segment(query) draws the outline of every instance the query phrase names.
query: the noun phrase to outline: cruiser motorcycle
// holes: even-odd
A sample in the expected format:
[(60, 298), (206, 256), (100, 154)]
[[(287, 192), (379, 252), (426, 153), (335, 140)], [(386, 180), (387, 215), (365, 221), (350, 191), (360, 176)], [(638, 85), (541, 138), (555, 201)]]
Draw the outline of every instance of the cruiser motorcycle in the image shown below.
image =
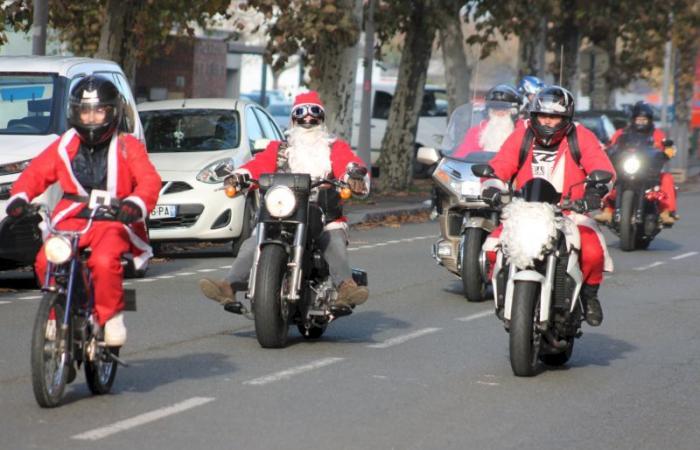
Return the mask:
[[(537, 374), (538, 360), (549, 366), (560, 366), (566, 363), (572, 355), (575, 338), (580, 337), (584, 311), (580, 297), (583, 280), (579, 262), (581, 244), (578, 227), (567, 215), (567, 211), (582, 213), (590, 209), (583, 200), (571, 201), (568, 194), (563, 200), (552, 184), (543, 179), (535, 178), (526, 183), (502, 210), (503, 227), (492, 276), (496, 314), (502, 320), (509, 335), (510, 366), (516, 376), (528, 377)], [(592, 171), (585, 182), (589, 187), (597, 188), (612, 180), (612, 174), (604, 171)], [(493, 169), (487, 165), (474, 166), (473, 172), (480, 177), (494, 177)]]

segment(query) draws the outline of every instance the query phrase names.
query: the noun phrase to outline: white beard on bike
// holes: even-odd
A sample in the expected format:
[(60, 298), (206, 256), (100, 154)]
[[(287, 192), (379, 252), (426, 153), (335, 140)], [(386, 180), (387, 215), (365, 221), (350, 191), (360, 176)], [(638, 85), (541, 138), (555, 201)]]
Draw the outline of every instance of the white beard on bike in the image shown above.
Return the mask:
[(306, 173), (310, 174), (312, 178), (323, 178), (329, 175), (332, 169), (330, 158), (332, 138), (327, 131), (325, 125), (319, 125), (307, 129), (300, 126), (294, 126), (287, 131), (289, 147), (287, 148), (288, 166), (291, 172), (298, 173)]
[(514, 124), (510, 116), (511, 115), (498, 116), (489, 111), (489, 120), (479, 136), (479, 144), (484, 151), (497, 152), (507, 138), (514, 130)]
[(557, 231), (562, 225), (555, 215), (553, 206), (547, 203), (527, 202), (516, 198), (503, 209), (503, 229), (500, 239), (504, 254), (510, 263), (522, 270), (532, 266), (535, 260), (541, 258), (545, 251), (550, 249), (554, 243), (557, 235)]

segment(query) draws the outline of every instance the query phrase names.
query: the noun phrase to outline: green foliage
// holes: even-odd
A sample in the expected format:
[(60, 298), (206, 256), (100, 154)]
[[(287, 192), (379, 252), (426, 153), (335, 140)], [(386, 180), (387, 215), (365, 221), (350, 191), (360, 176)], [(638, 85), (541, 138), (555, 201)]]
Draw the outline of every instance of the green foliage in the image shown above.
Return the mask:
[(32, 14), (31, 7), (31, 1), (27, 0), (14, 0), (3, 2), (0, 6), (0, 45), (6, 44), (7, 40), (6, 31), (10, 30), (15, 31), (28, 31), (31, 25)]

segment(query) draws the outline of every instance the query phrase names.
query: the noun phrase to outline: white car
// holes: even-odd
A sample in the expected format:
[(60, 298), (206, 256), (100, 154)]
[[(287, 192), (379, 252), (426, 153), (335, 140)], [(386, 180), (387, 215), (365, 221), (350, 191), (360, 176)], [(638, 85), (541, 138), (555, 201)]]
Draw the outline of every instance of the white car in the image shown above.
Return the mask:
[(156, 206), (148, 220), (151, 243), (208, 241), (213, 242), (233, 241), (232, 252), (236, 255), (242, 241), (250, 235), (254, 226), (256, 201), (253, 196), (228, 198), (221, 189), (224, 176), (219, 170), (226, 165), (237, 167), (251, 159), (253, 153), (264, 149), (268, 140), (281, 140), (283, 135), (276, 123), (262, 107), (250, 101), (220, 98), (157, 101), (139, 104), (138, 109), (144, 128), (149, 156), (162, 178), (163, 186)]

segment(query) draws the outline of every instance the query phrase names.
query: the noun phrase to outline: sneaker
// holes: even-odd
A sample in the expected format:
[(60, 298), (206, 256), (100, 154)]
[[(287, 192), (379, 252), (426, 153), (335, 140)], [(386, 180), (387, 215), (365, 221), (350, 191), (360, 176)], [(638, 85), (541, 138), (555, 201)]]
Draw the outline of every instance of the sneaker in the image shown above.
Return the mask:
[(124, 345), (127, 335), (127, 331), (124, 322), (123, 313), (118, 313), (106, 322), (104, 328), (104, 337), (105, 345), (109, 347), (120, 347)]
[(223, 305), (235, 302), (235, 293), (229, 283), (224, 280), (217, 281), (207, 278), (199, 279), (199, 288), (206, 297)]
[(338, 296), (335, 303), (337, 305), (341, 305), (353, 307), (364, 303), (367, 301), (369, 292), (366, 286), (358, 286), (353, 279), (349, 279), (342, 282), (338, 289)]
[(666, 210), (667, 211), (662, 211), (660, 214), (660, 219), (663, 225), (673, 225), (677, 219), (672, 215), (670, 211)]
[(593, 217), (597, 222), (602, 223), (609, 223), (612, 221), (613, 215), (613, 210), (610, 208), (604, 208), (601, 212)]

